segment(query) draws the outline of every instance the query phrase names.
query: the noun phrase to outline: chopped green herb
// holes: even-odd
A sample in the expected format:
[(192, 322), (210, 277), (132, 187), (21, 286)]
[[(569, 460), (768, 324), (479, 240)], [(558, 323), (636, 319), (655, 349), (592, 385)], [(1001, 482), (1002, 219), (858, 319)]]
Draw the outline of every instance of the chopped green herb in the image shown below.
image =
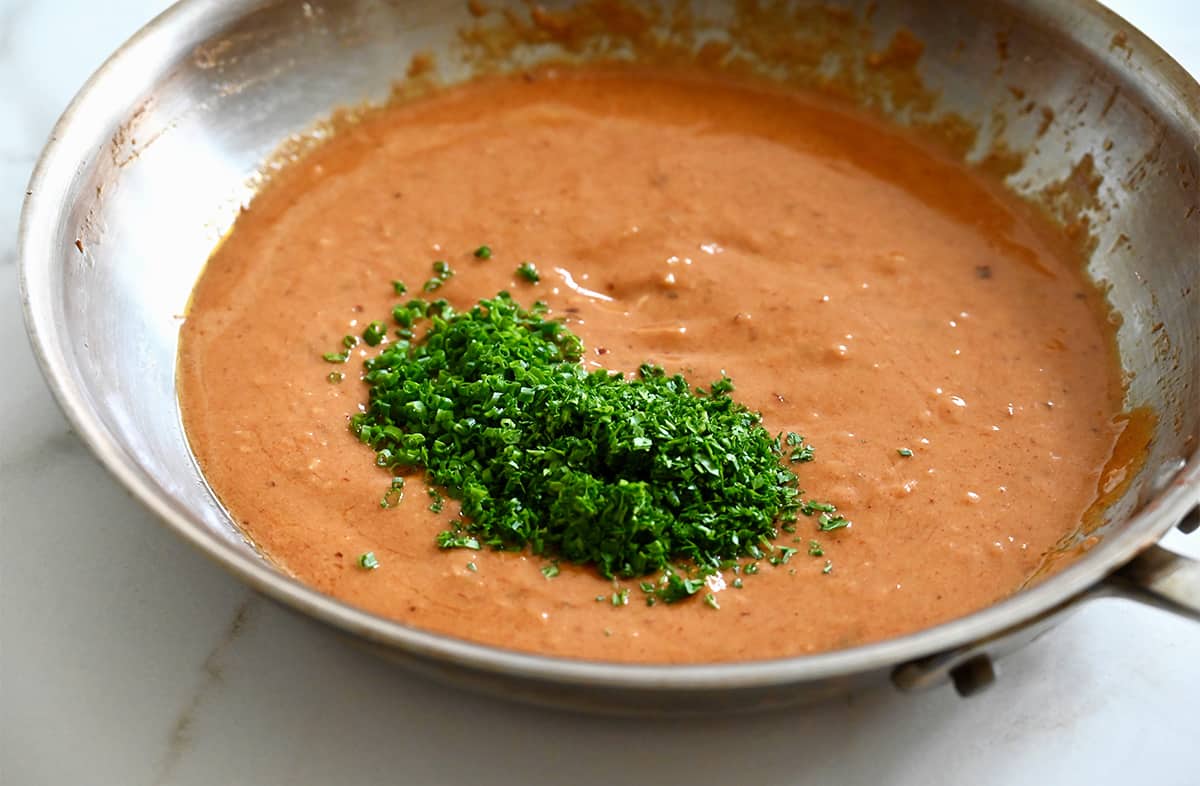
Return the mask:
[(540, 275), (534, 263), (529, 261), (524, 261), (516, 270), (517, 276), (531, 283), (536, 283), (540, 281)]
[(815, 540), (810, 540), (809, 543), (808, 554), (813, 557), (819, 557), (824, 556), (824, 552), (820, 543)]
[(759, 566), (757, 562), (753, 563), (749, 563), (743, 568), (743, 572), (748, 575), (753, 575), (759, 573)]
[(326, 376), (327, 381), (332, 384), (337, 384), (343, 381), (345, 377), (345, 373), (338, 371), (332, 371)]
[(403, 281), (397, 280), (393, 280), (392, 283), (394, 294), (398, 297), (407, 293), (407, 286)]
[(642, 581), (639, 585), (640, 589), (645, 593), (652, 593), (655, 591), (655, 587), (652, 582)]
[(799, 549), (783, 546), (776, 547), (778, 553), (773, 555), (769, 560), (772, 565), (777, 565), (786, 564)]
[(737, 589), (743, 588), (743, 581), (740, 577), (733, 579), (732, 586)]
[(492, 255), (492, 249), (486, 245), (482, 245), (474, 251), (474, 256), (479, 259), (484, 260), (490, 259)]
[(388, 490), (381, 500), (380, 506), (386, 509), (397, 505), (403, 497), (404, 477), (394, 477)]
[(800, 512), (806, 516), (812, 516), (819, 512), (826, 513), (835, 513), (837, 509), (834, 505), (827, 503), (823, 503), (810, 500), (806, 500), (800, 504), (799, 508)]
[(676, 602), (687, 598), (697, 593), (706, 584), (702, 578), (682, 578), (679, 574), (668, 568), (668, 572), (664, 573), (661, 585), (656, 591), (656, 596), (668, 603)]
[(714, 594), (710, 592), (705, 594), (704, 599), (705, 604), (714, 609), (719, 610), (720, 606)]
[(815, 458), (813, 449), (811, 445), (805, 444), (804, 437), (795, 432), (788, 432), (786, 436), (786, 444), (793, 449), (790, 455), (790, 461), (794, 463), (800, 463), (812, 461)]
[(710, 385), (709, 394), (715, 397), (725, 396), (734, 391), (735, 389), (733, 381), (729, 378), (723, 376), (720, 380), (715, 381)]
[(335, 363), (345, 363), (349, 360), (350, 354), (347, 350), (346, 352), (332, 352), (321, 355), (326, 362)]
[(835, 515), (827, 513), (823, 513), (819, 516), (818, 523), (818, 528), (823, 532), (829, 532), (848, 527), (852, 524), (850, 521), (839, 515)]
[(477, 572), (478, 569), (476, 563), (472, 561), (467, 563), (466, 567), (469, 571), (473, 572)]
[(382, 321), (372, 321), (363, 332), (362, 337), (364, 342), (369, 346), (374, 347), (383, 342), (387, 335), (387, 327)]
[(608, 599), (606, 595), (600, 594), (602, 595), (599, 595), (595, 596), (595, 601), (598, 602), (603, 602)]
[[(546, 317), (547, 307), (539, 302), (527, 311), (505, 293), (458, 313), (445, 301), (412, 300), (393, 309), (392, 318), (412, 337), (418, 322), (426, 321), (421, 339), (393, 341), (363, 364), (371, 398), (365, 411), (351, 418), (351, 430), (376, 451), (376, 464), (396, 471), (423, 469), (436, 512), (441, 510), (439, 488), (461, 503), (461, 520), (436, 538), (440, 548), (527, 548), (535, 555), (557, 556), (594, 567), (606, 578), (660, 575), (648, 597), (671, 603), (701, 592), (705, 578), (742, 557), (786, 562), (795, 549), (772, 546), (780, 525), (789, 527), (804, 510), (794, 473), (780, 463), (780, 444), (761, 427), (759, 416), (729, 398), (733, 383), (724, 377), (697, 395), (681, 375), (670, 376), (661, 368), (645, 364), (635, 379), (604, 370), (588, 371), (581, 363), (583, 344), (565, 326)], [(789, 446), (804, 449), (803, 437), (788, 434)], [(435, 265), (435, 274), (449, 276), (449, 265)], [(758, 563), (749, 563), (744, 573), (757, 573)]]
[(472, 550), (480, 550), (481, 546), (479, 542), (476, 538), (448, 531), (443, 531), (437, 535), (436, 541), (439, 548), (444, 549), (466, 548)]
[(369, 551), (360, 555), (357, 562), (360, 567), (366, 570), (375, 570), (381, 565), (373, 552)]
[(541, 572), (547, 580), (557, 577), (560, 573), (560, 569), (557, 563), (553, 562), (542, 567)]
[(429, 510), (434, 513), (440, 513), (444, 508), (444, 496), (435, 488), (431, 487), (426, 490), (431, 500)]
[(613, 606), (623, 606), (628, 605), (629, 599), (629, 591), (626, 587), (611, 595), (611, 601)]
[(827, 575), (831, 574), (833, 569), (833, 565), (831, 560), (826, 560), (825, 566), (822, 570), (823, 574)]
[(896, 451), (902, 457), (912, 457), (914, 454), (912, 450), (907, 448), (901, 448)]
[(651, 595), (646, 598), (646, 605), (650, 607), (655, 605), (657, 601), (656, 597), (653, 595)]
[(431, 293), (439, 289), (455, 274), (447, 262), (443, 260), (436, 260), (432, 265), (434, 276), (423, 284), (423, 290), (427, 293)]

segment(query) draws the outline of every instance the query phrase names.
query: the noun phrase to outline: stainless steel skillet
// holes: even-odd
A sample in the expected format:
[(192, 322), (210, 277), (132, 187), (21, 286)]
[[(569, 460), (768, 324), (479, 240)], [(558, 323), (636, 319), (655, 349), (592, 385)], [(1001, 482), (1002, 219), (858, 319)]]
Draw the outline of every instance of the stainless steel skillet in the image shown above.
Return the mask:
[[(20, 276), (29, 333), (49, 385), (79, 434), (122, 484), (189, 542), (265, 595), (342, 631), (390, 658), (448, 679), (518, 699), (609, 712), (677, 713), (758, 708), (820, 698), (886, 679), (910, 690), (952, 679), (964, 694), (988, 684), (995, 659), (1031, 639), (1084, 599), (1122, 593), (1200, 618), (1200, 568), (1154, 545), (1174, 525), (1195, 527), (1200, 487), (1200, 87), (1150, 41), (1093, 2), (1012, 0), (953, 5), (930, 0), (874, 5), (847, 0), (789, 16), (796, 45), (810, 52), (833, 40), (823, 26), (839, 18), (863, 20), (848, 49), (831, 49), (809, 69), (814, 80), (840, 67), (870, 77), (871, 61), (903, 26), (925, 45), (915, 69), (928, 90), (917, 100), (898, 92), (866, 90), (859, 97), (901, 122), (935, 121), (951, 112), (982, 130), (968, 158), (1002, 150), (1023, 152), (1008, 179), (1014, 190), (1051, 199), (1067, 219), (1087, 218), (1095, 249), (1088, 267), (1124, 320), (1117, 339), (1130, 380), (1127, 405), (1153, 408), (1159, 419), (1145, 465), (1112, 507), (1098, 544), (1061, 573), (993, 607), (940, 626), (877, 644), (803, 658), (706, 666), (652, 667), (560, 660), (509, 652), (431, 634), (369, 615), (316, 592), (277, 572), (247, 545), (212, 497), (188, 454), (178, 417), (174, 373), (178, 324), (192, 286), (209, 252), (253, 192), (262, 165), (281, 143), (347, 103), (384, 100), (414, 54), (433, 51), (443, 80), (467, 78), (474, 70), (459, 31), (481, 23), (462, 2), (359, 0), (316, 2), (185, 0), (155, 20), (116, 53), (83, 88), (56, 127), (33, 176), (21, 223)], [(729, 37), (735, 3), (694, 1), (701, 34), (693, 43)], [(521, 62), (564, 55), (550, 41), (508, 52)], [(1098, 187), (1079, 190), (1080, 171)], [(627, 52), (618, 36), (607, 52)]]

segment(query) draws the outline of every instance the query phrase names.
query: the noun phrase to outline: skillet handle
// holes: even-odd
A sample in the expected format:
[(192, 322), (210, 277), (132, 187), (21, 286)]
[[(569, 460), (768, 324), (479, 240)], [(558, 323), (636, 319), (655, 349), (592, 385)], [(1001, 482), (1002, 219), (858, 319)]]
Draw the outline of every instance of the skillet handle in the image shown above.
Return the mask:
[[(1138, 601), (1200, 622), (1200, 561), (1174, 553), (1154, 544), (1092, 588), (1050, 609), (1033, 619), (961, 647), (902, 664), (893, 671), (891, 678), (895, 686), (905, 692), (919, 691), (952, 682), (960, 695), (969, 696), (984, 690), (996, 680), (995, 660), (1030, 643), (1055, 626), (1085, 601), (1098, 598), (1115, 597)], [(1200, 506), (1196, 506), (1177, 527), (1189, 534), (1200, 527)]]
[(1154, 544), (1104, 580), (1114, 595), (1144, 603), (1200, 622), (1200, 561), (1179, 555)]

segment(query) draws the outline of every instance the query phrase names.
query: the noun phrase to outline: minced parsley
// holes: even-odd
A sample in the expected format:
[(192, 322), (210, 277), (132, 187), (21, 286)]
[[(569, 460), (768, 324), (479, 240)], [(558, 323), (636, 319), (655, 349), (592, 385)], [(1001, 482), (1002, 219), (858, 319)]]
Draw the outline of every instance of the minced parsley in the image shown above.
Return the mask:
[(897, 452), (899, 456), (907, 458), (908, 457), (912, 457), (914, 454), (912, 450), (908, 448), (898, 448)]
[(829, 532), (851, 526), (851, 522), (840, 515), (826, 513), (822, 513), (818, 518), (818, 527), (821, 532)]
[(794, 432), (787, 433), (787, 445), (793, 449), (790, 456), (790, 461), (799, 463), (812, 461), (816, 456), (812, 447), (804, 442), (804, 437)]
[(381, 499), (380, 503), (380, 507), (385, 509), (397, 506), (403, 497), (404, 477), (394, 477), (389, 488)]
[(431, 293), (441, 288), (454, 274), (454, 272), (446, 261), (442, 260), (436, 260), (432, 265), (434, 276), (423, 284), (423, 290), (427, 293)]
[(476, 258), (482, 260), (489, 260), (492, 256), (492, 249), (487, 245), (482, 245), (473, 252)]
[(359, 566), (366, 570), (374, 570), (379, 568), (380, 564), (374, 552), (369, 551), (362, 554), (357, 561)]
[(369, 346), (374, 347), (383, 342), (387, 335), (387, 327), (382, 321), (372, 321), (363, 332), (362, 337), (363, 341)]
[[(783, 440), (763, 430), (759, 416), (729, 397), (734, 384), (726, 377), (701, 390), (653, 365), (643, 365), (635, 377), (582, 366), (583, 342), (539, 304), (525, 310), (505, 292), (459, 313), (446, 300), (413, 299), (392, 309), (399, 337), (363, 363), (371, 397), (364, 411), (351, 418), (351, 431), (376, 451), (376, 464), (398, 475), (423, 470), (435, 511), (441, 511), (442, 492), (460, 502), (461, 516), (436, 538), (439, 548), (513, 549), (593, 566), (605, 578), (658, 576), (642, 586), (649, 600), (677, 601), (701, 593), (705, 578), (742, 557), (784, 565), (797, 550), (773, 544), (781, 526), (793, 526), (798, 514), (822, 514), (820, 529), (833, 528), (833, 505), (802, 501), (795, 474), (785, 466)], [(811, 461), (811, 449), (798, 434), (787, 434), (790, 462)], [(443, 282), (452, 273), (435, 263), (435, 272)], [(628, 589), (615, 594), (619, 605), (628, 604)], [(542, 569), (548, 579), (558, 574), (553, 562)], [(747, 575), (758, 571), (754, 560), (743, 568)]]
[(524, 261), (516, 270), (517, 276), (531, 283), (536, 283), (540, 281), (540, 275), (535, 264), (530, 261)]

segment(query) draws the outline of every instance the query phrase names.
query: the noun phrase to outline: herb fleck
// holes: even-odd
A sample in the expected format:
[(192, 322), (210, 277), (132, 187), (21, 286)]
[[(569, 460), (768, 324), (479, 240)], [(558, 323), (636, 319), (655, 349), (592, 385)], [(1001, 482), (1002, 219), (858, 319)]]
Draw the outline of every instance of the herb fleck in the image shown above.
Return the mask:
[(542, 566), (541, 571), (542, 575), (548, 580), (555, 578), (560, 574), (560, 568), (556, 562), (552, 562)]
[(829, 532), (851, 526), (851, 522), (840, 515), (826, 513), (822, 513), (818, 519), (818, 527), (821, 532)]
[(813, 557), (819, 557), (824, 556), (824, 552), (820, 543), (815, 540), (809, 540), (808, 554)]
[(366, 570), (374, 570), (379, 568), (380, 564), (374, 552), (369, 551), (360, 555), (357, 561), (359, 566)]
[(799, 508), (800, 512), (806, 516), (812, 516), (818, 513), (836, 513), (836, 506), (829, 503), (824, 503), (811, 500), (806, 500), (800, 504)]
[(389, 488), (380, 501), (380, 506), (385, 509), (393, 507), (398, 504), (403, 497), (404, 477), (394, 477)]
[(464, 535), (460, 533), (454, 533), (445, 531), (438, 534), (436, 541), (439, 548), (444, 549), (466, 548), (472, 550), (481, 550), (481, 546), (479, 542), (476, 538)]
[(431, 293), (441, 288), (454, 274), (448, 263), (443, 260), (436, 260), (432, 265), (434, 276), (423, 284), (423, 290), (427, 293)]
[(778, 546), (777, 553), (770, 557), (769, 561), (773, 565), (777, 565), (786, 564), (795, 553), (797, 553), (798, 549), (784, 546)]
[(374, 347), (383, 342), (387, 335), (387, 327), (382, 321), (372, 321), (363, 332), (362, 337), (364, 342), (369, 346)]
[(826, 560), (825, 564), (822, 570), (823, 574), (827, 575), (831, 574), (833, 569), (833, 565), (831, 560)]
[(705, 594), (704, 599), (705, 604), (710, 607), (717, 610), (721, 608), (714, 594), (710, 592)]
[(901, 448), (897, 450), (898, 455), (902, 457), (912, 457), (914, 454), (912, 450), (907, 448)]
[(524, 261), (516, 270), (516, 275), (530, 283), (536, 283), (540, 281), (540, 275), (534, 263), (530, 261)]
[(489, 260), (492, 256), (492, 249), (487, 245), (483, 245), (474, 250), (474, 255), (477, 259), (484, 260)]
[(814, 460), (815, 456), (814, 451), (811, 445), (805, 444), (804, 437), (794, 432), (789, 432), (786, 438), (786, 442), (788, 446), (793, 448), (789, 458), (791, 462), (796, 463), (808, 462)]

